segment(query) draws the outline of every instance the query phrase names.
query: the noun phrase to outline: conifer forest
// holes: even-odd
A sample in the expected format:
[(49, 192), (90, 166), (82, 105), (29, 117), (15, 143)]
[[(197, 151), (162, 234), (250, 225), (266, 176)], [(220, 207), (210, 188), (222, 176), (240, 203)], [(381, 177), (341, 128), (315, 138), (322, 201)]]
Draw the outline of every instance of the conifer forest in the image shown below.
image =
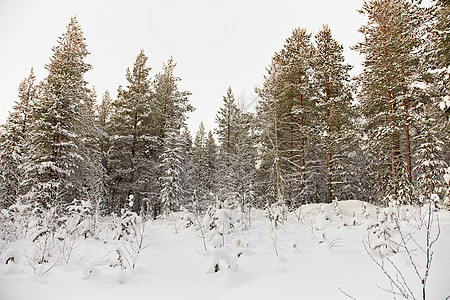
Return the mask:
[[(170, 55), (159, 71), (147, 64), (151, 49), (137, 51), (135, 61), (124, 73), (126, 85), (99, 95), (85, 76), (94, 67), (85, 61), (90, 53), (83, 31), (90, 31), (73, 16), (56, 41), (49, 61), (35, 64), (45, 64), (46, 78), (37, 78), (32, 68), (18, 86), (17, 100), (0, 132), (0, 278), (9, 288), (0, 283), (0, 299), (50, 299), (58, 299), (58, 273), (91, 297), (110, 299), (139, 291), (141, 282), (158, 279), (164, 287), (172, 275), (193, 288), (184, 287), (189, 299), (213, 297), (216, 292), (223, 297), (270, 299), (274, 297), (314, 299), (443, 299), (449, 298), (450, 203), (450, 3), (439, 0), (426, 7), (413, 0), (365, 0), (359, 12), (367, 21), (359, 30), (364, 39), (351, 48), (363, 57), (362, 72), (352, 78), (349, 73), (353, 66), (346, 63), (344, 48), (326, 24), (317, 33), (301, 27), (296, 27), (268, 61), (262, 84), (254, 89), (257, 95), (256, 108), (249, 111), (230, 87), (224, 86), (220, 109), (215, 113), (215, 129), (207, 130), (202, 122), (194, 133), (187, 125), (188, 116), (196, 109), (190, 103), (191, 92), (180, 87), (176, 60)], [(334, 287), (321, 292), (294, 290), (321, 262), (329, 265), (313, 284), (318, 290), (325, 280)], [(165, 291), (162, 286), (149, 288), (157, 299), (177, 299), (183, 297), (183, 291)], [(273, 294), (250, 291), (267, 284), (275, 286)], [(364, 284), (354, 282), (366, 269), (369, 274)], [(122, 287), (103, 293), (94, 286), (113, 286)], [(52, 297), (42, 286), (44, 282), (56, 289)], [(353, 261), (364, 269), (344, 271)], [(21, 283), (33, 287), (32, 291), (19, 291)], [(35, 277), (13, 277), (20, 273)]]

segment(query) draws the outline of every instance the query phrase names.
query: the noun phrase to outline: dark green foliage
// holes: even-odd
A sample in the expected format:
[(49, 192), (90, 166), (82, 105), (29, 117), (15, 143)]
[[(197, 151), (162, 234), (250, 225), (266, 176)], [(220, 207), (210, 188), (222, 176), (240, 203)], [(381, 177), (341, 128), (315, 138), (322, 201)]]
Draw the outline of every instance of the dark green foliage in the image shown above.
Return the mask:
[[(148, 58), (142, 49), (137, 57), (132, 70), (127, 69), (126, 76), (128, 83), (125, 88), (119, 87), (117, 99), (113, 103), (114, 108), (107, 130), (110, 136), (110, 146), (108, 160), (108, 166), (110, 182), (109, 183), (111, 198), (110, 210), (119, 212), (131, 194), (134, 198), (134, 211), (138, 212), (144, 207), (147, 200), (156, 198), (154, 192), (157, 184), (153, 170), (158, 166), (155, 161), (157, 142), (155, 134), (151, 104), (154, 95), (151, 89), (150, 68), (146, 66)], [(109, 109), (107, 103), (110, 99), (105, 99), (104, 108), (101, 116), (105, 118)]]
[(80, 27), (76, 19), (72, 18), (65, 33), (58, 40), (58, 44), (53, 49), (53, 54), (47, 67), (48, 75), (40, 85), (38, 98), (34, 103), (31, 116), (30, 137), (28, 144), (28, 148), (33, 150), (27, 153), (25, 185), (29, 186), (28, 198), (45, 206), (71, 203), (74, 198), (80, 197), (83, 184), (81, 177), (84, 168), (83, 161), (87, 158), (83, 142), (83, 137), (90, 134), (84, 113), (89, 97), (89, 91), (83, 75), (92, 68), (84, 60), (89, 53)]

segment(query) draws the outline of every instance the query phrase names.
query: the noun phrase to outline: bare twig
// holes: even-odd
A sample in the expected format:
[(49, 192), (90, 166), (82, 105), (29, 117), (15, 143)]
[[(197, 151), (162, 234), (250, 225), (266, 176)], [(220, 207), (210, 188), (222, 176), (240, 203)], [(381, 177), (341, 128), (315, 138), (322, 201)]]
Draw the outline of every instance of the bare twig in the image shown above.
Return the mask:
[(336, 288), (343, 294), (350, 299), (354, 300), (358, 300), (344, 291), (339, 287)]
[[(404, 250), (409, 261), (415, 273), (421, 284), (422, 290), (420, 299), (426, 300), (426, 286), (430, 271), (433, 259), (433, 253), (432, 248), (439, 238), (441, 233), (439, 219), (437, 215), (434, 219), (433, 210), (433, 204), (428, 202), (427, 212), (424, 221), (425, 223), (426, 237), (425, 245), (421, 246), (411, 233), (405, 234), (400, 226), (398, 218), (394, 220), (400, 236), (400, 241), (396, 242), (391, 239), (388, 240), (393, 243), (400, 249)], [(400, 296), (406, 299), (418, 299), (411, 289), (411, 283), (407, 281), (402, 270), (385, 254), (378, 250), (379, 260), (375, 259), (374, 255), (369, 251), (368, 246), (370, 243), (370, 236), (367, 236), (367, 242), (363, 242), (366, 252), (375, 263), (383, 272), (388, 279), (391, 285), (391, 289), (379, 288), (394, 295)], [(425, 263), (424, 267), (420, 267), (414, 254), (415, 250), (420, 250), (425, 256)], [(434, 236), (432, 230), (435, 222), (438, 230)], [(416, 249), (411, 249), (411, 243), (417, 247)], [(388, 267), (394, 269), (389, 272)]]

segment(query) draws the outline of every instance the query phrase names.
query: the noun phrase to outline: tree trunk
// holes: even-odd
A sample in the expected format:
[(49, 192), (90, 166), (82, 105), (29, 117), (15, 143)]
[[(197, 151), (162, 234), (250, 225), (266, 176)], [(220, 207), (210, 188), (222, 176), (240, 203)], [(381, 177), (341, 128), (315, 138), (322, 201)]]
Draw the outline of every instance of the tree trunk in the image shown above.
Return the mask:
[(305, 186), (304, 177), (305, 170), (304, 151), (304, 140), (303, 119), (303, 108), (301, 88), (301, 74), (299, 71), (298, 75), (299, 87), (299, 96), (300, 114), (299, 119), (300, 117), (300, 152), (301, 182), (301, 190), (303, 191)]
[[(393, 102), (392, 96), (390, 88), (389, 68), (388, 63), (387, 56), (388, 54), (387, 47), (385, 44), (384, 49), (385, 72), (386, 72), (385, 76), (387, 88), (387, 92), (389, 115), (389, 125), (391, 132), (390, 137), (391, 143), (390, 141), (391, 155), (391, 174), (393, 189), (392, 194), (395, 198), (396, 192), (396, 172), (395, 153), (396, 147), (394, 129), (394, 122), (393, 117), (395, 104)], [(383, 36), (385, 33), (383, 29)]]
[(406, 95), (405, 82), (405, 76), (403, 60), (401, 62), (402, 77), (403, 86), (402, 84), (403, 97), (404, 95), (403, 102), (404, 106), (405, 126), (405, 137), (406, 149), (407, 169), (407, 175), (409, 183), (412, 183), (411, 166), (411, 153), (410, 146), (409, 125), (408, 104), (408, 103)]
[(278, 119), (277, 110), (277, 102), (275, 98), (274, 100), (275, 107), (274, 112), (274, 139), (275, 155), (274, 159), (276, 176), (277, 200), (278, 201), (283, 200), (284, 198), (284, 190), (282, 184), (281, 173), (279, 163), (278, 135), (277, 132), (278, 129), (277, 124), (277, 117)]
[(290, 162), (292, 162), (293, 156), (293, 129), (294, 117), (292, 111), (290, 114), (290, 150), (289, 154)]
[[(332, 158), (331, 151), (331, 144), (330, 140), (331, 126), (331, 120), (329, 104), (329, 91), (327, 87), (326, 89), (326, 107), (327, 129), (327, 153), (327, 158), (328, 186), (328, 194), (327, 192), (328, 203), (331, 203), (332, 199), (332, 173), (331, 156)], [(327, 76), (325, 76), (326, 80), (325, 84), (328, 86), (328, 80)]]

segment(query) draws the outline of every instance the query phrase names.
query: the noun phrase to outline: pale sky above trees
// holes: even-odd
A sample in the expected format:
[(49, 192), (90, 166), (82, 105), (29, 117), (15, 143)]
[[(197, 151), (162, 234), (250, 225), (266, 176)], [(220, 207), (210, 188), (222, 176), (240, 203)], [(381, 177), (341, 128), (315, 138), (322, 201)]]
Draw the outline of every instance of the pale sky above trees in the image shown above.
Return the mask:
[(94, 68), (85, 75), (91, 86), (95, 85), (99, 100), (105, 90), (109, 90), (112, 97), (116, 98), (118, 85), (126, 85), (125, 72), (127, 67), (131, 68), (141, 48), (149, 57), (148, 66), (152, 67), (151, 76), (160, 71), (163, 63), (172, 55), (177, 63), (175, 74), (183, 79), (180, 87), (193, 93), (189, 100), (197, 110), (191, 114), (187, 123), (194, 134), (202, 120), (207, 130), (213, 129), (215, 116), (228, 87), (231, 86), (238, 101), (242, 99), (248, 104), (255, 100), (254, 87), (260, 86), (267, 67), (274, 52), (280, 49), (294, 27), (303, 27), (315, 35), (324, 23), (329, 25), (336, 40), (344, 45), (347, 62), (355, 66), (350, 74), (354, 75), (361, 70), (359, 55), (348, 48), (361, 40), (362, 35), (356, 31), (364, 22), (364, 18), (356, 12), (362, 5), (362, 0), (336, 1), (332, 0), (298, 1), (209, 1), (205, 0), (183, 1), (129, 1), (105, 0), (97, 1), (85, 0), (71, 1), (49, 0), (38, 1), (24, 0), (0, 0), (0, 102), (0, 123), (4, 123), (8, 113), (17, 97), (17, 88), (33, 66), (38, 82), (48, 74), (44, 67), (48, 63), (57, 39), (65, 30), (71, 16), (76, 16), (84, 32), (91, 55), (87, 59)]

